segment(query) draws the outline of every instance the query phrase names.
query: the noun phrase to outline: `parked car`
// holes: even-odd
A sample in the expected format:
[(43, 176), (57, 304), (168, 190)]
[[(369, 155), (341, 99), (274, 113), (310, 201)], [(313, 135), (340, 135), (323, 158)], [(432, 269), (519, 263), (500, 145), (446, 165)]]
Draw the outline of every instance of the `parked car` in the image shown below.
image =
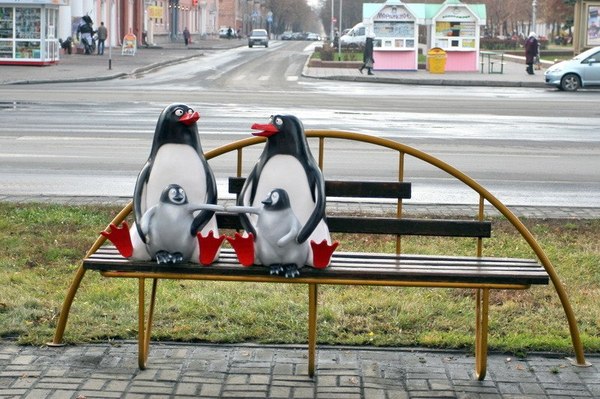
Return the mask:
[(340, 43), (342, 47), (346, 47), (355, 48), (361, 47), (365, 45), (367, 34), (366, 30), (366, 26), (362, 23), (358, 23), (349, 31), (345, 34), (340, 37)]
[(253, 29), (248, 37), (248, 45), (251, 49), (254, 45), (264, 45), (262, 46), (268, 47), (269, 40), (267, 31), (264, 29)]
[(293, 32), (289, 31), (285, 31), (281, 36), (281, 40), (292, 40)]
[(560, 62), (548, 68), (544, 73), (546, 85), (554, 86), (561, 90), (570, 91), (575, 91), (583, 87), (600, 86), (600, 47), (595, 47), (576, 56), (570, 60)]
[(321, 39), (320, 35), (316, 34), (318, 33), (313, 33), (311, 32), (306, 34), (306, 40), (313, 41), (320, 41)]
[(236, 38), (237, 36), (236, 31), (232, 28), (227, 27), (223, 27), (219, 29), (219, 37), (222, 38), (228, 38), (228, 30), (231, 29), (231, 38)]

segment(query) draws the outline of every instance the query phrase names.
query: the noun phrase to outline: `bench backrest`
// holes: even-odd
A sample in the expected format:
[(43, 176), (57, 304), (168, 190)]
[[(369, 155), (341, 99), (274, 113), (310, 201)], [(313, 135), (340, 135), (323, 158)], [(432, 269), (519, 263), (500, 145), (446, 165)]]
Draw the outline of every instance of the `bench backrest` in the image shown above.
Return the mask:
[[(327, 222), (330, 232), (353, 233), (433, 236), (485, 238), (491, 236), (491, 223), (487, 221), (434, 219), (418, 219), (391, 217), (374, 217), (354, 215), (350, 216), (328, 215)], [(326, 180), (325, 185), (326, 199), (337, 198), (390, 199), (409, 199), (411, 195), (411, 183), (407, 182), (387, 181), (352, 181)], [(222, 228), (242, 229), (238, 217), (226, 214), (217, 214), (218, 224)], [(229, 192), (239, 196), (246, 178), (238, 177), (229, 177)]]

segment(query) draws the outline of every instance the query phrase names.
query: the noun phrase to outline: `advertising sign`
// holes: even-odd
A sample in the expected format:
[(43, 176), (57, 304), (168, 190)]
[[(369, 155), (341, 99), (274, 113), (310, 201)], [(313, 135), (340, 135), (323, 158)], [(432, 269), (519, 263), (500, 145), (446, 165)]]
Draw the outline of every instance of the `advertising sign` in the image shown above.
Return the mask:
[(157, 19), (159, 19), (163, 17), (163, 8), (160, 6), (148, 6), (147, 11), (148, 18)]
[(122, 51), (122, 55), (129, 55), (134, 56), (136, 52), (137, 48), (137, 40), (135, 35), (131, 33), (126, 34), (123, 39)]
[(586, 44), (591, 47), (600, 45), (600, 19), (599, 14), (600, 10), (600, 6), (595, 6), (589, 5), (587, 11), (587, 25)]

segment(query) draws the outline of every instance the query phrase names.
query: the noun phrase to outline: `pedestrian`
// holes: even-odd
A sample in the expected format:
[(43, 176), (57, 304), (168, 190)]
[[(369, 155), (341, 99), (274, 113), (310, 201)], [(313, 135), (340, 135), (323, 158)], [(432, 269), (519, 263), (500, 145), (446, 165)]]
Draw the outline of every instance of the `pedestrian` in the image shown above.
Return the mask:
[(98, 42), (97, 53), (99, 55), (104, 55), (105, 43), (108, 33), (107, 29), (104, 24), (104, 22), (101, 22), (100, 26), (97, 31)]
[(531, 32), (528, 38), (525, 43), (525, 55), (527, 67), (526, 70), (528, 74), (532, 75), (534, 74), (533, 65), (537, 58), (539, 54), (538, 49), (538, 42), (536, 33)]
[(183, 35), (186, 48), (187, 47), (190, 41), (190, 33), (187, 27), (185, 27), (183, 31)]
[(233, 31), (230, 25), (227, 30), (227, 39), (231, 39), (233, 34)]
[(366, 68), (368, 72), (368, 75), (374, 75), (372, 69), (374, 65), (373, 50), (373, 38), (370, 34), (366, 39), (366, 41), (363, 53), (363, 65), (359, 68), (359, 72), (362, 74), (364, 69)]

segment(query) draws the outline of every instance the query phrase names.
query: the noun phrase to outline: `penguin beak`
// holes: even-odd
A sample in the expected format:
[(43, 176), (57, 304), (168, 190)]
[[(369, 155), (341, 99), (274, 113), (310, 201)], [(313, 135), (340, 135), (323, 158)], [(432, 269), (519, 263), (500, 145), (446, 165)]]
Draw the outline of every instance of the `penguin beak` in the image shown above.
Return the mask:
[(272, 200), (270, 196), (268, 197), (264, 200), (263, 199), (262, 204), (266, 205), (267, 206), (272, 204)]
[(185, 113), (178, 121), (183, 123), (187, 126), (189, 126), (196, 122), (196, 121), (200, 119), (200, 115), (196, 110), (195, 112), (191, 114)]
[(256, 130), (261, 130), (261, 132), (254, 132), (252, 133), (254, 136), (269, 137), (279, 132), (278, 128), (272, 124), (260, 124), (256, 123), (252, 125), (251, 129)]

